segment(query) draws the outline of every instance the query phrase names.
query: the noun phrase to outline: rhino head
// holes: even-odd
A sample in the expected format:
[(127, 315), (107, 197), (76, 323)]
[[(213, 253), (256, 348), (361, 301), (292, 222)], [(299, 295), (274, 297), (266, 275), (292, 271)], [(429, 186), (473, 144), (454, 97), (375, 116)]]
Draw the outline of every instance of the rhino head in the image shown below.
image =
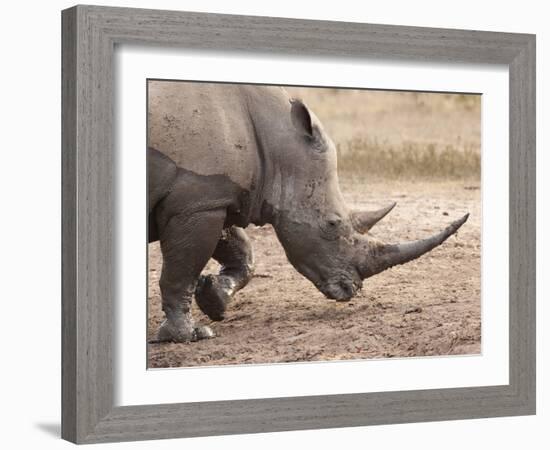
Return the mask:
[(301, 100), (291, 99), (286, 108), (286, 117), (270, 123), (270, 127), (287, 131), (266, 144), (278, 147), (277, 155), (283, 155), (269, 168), (270, 192), (267, 203), (271, 214), (271, 222), (291, 264), (308, 279), (328, 298), (343, 301), (351, 299), (361, 289), (363, 280), (394, 266), (414, 260), (442, 243), (459, 229), (468, 218), (467, 214), (436, 235), (421, 240), (397, 244), (388, 244), (371, 238), (366, 232), (393, 208), (395, 203), (378, 211), (355, 211), (348, 209), (341, 194), (337, 174), (337, 158), (334, 144), (324, 131), (320, 122)]

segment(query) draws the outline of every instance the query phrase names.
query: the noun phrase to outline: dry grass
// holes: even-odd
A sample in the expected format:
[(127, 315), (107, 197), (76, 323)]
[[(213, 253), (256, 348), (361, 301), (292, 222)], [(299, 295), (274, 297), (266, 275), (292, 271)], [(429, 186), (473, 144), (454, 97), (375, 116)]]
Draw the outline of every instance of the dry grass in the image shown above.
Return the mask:
[(337, 146), (338, 156), (338, 169), (341, 176), (367, 175), (371, 177), (383, 177), (406, 179), (412, 178), (479, 179), (481, 169), (479, 152), (470, 147), (459, 150), (451, 144), (439, 149), (435, 144), (422, 145), (411, 142), (406, 142), (398, 146), (390, 144), (381, 144), (376, 141), (355, 138)]
[(476, 95), (406, 92), (376, 91), (346, 89), (286, 88), (291, 95), (303, 99), (320, 119), (338, 149), (339, 172), (342, 176), (367, 175), (371, 177), (408, 179), (415, 178), (479, 180), (481, 168), (481, 97)]

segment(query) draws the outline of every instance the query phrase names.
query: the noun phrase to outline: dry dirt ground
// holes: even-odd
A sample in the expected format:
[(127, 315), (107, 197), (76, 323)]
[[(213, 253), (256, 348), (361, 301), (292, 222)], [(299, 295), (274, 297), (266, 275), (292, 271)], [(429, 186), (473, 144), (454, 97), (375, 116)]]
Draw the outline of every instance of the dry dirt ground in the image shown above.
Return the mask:
[[(225, 321), (213, 323), (193, 305), (193, 314), (198, 323), (210, 325), (217, 335), (214, 339), (188, 344), (148, 344), (148, 363), (151, 368), (237, 364), (356, 359), (479, 353), (481, 344), (480, 271), (480, 236), (481, 208), (479, 182), (451, 181), (439, 182), (433, 181), (401, 182), (379, 181), (371, 183), (341, 179), (341, 185), (348, 205), (359, 208), (374, 208), (384, 206), (394, 199), (398, 206), (372, 230), (372, 234), (382, 240), (395, 242), (425, 237), (443, 228), (450, 222), (470, 211), (470, 218), (458, 233), (437, 249), (411, 263), (391, 269), (365, 281), (362, 292), (347, 304), (328, 300), (307, 280), (295, 271), (288, 261), (271, 227), (249, 227), (247, 231), (253, 242), (256, 256), (256, 277), (232, 300)], [(163, 316), (158, 284), (161, 268), (161, 259), (158, 243), (149, 245), (149, 337), (154, 338)], [(206, 267), (206, 272), (217, 272), (216, 264), (212, 262)]]

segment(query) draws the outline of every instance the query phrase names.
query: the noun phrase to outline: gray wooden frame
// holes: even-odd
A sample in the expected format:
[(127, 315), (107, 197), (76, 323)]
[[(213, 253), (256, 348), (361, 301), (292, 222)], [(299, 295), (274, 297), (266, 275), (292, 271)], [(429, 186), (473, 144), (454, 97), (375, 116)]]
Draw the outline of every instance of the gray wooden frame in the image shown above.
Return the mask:
[[(319, 21), (87, 6), (76, 6), (62, 12), (62, 209), (62, 437), (73, 442), (82, 443), (265, 432), (394, 423), (535, 414), (535, 39), (532, 35)], [(425, 61), (506, 64), (509, 69), (510, 93), (510, 241), (509, 322), (510, 376), (508, 385), (480, 387), (212, 402), (114, 407), (112, 351), (114, 286), (113, 231), (114, 200), (113, 195), (113, 47), (120, 42), (246, 52), (259, 51), (268, 54), (298, 54), (362, 58), (369, 57)]]

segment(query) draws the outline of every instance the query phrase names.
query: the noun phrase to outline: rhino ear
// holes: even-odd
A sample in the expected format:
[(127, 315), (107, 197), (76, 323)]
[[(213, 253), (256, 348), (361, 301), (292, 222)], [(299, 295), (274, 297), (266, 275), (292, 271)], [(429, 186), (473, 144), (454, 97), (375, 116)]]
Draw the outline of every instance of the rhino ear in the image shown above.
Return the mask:
[(291, 119), (294, 126), (297, 130), (302, 132), (309, 137), (313, 137), (313, 126), (311, 116), (307, 107), (301, 100), (297, 99), (290, 99), (291, 107)]

